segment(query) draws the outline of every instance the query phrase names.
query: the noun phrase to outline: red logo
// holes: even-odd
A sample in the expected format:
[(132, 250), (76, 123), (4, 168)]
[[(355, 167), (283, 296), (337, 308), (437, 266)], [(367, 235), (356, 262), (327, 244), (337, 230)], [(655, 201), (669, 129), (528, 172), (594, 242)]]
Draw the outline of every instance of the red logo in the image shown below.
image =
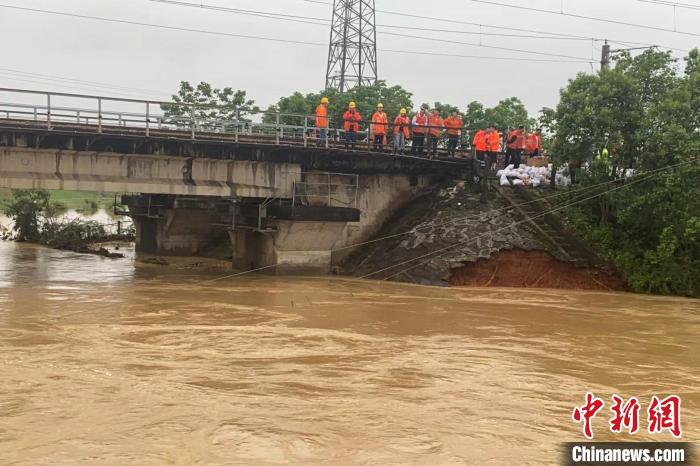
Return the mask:
[[(682, 437), (681, 420), (681, 398), (675, 395), (671, 395), (661, 400), (655, 394), (651, 399), (647, 410), (648, 424), (648, 432), (653, 435), (667, 431), (677, 438)], [(610, 408), (612, 415), (609, 421), (609, 427), (611, 432), (619, 434), (626, 430), (629, 435), (634, 435), (639, 431), (641, 406), (637, 397), (631, 397), (626, 401), (615, 393), (612, 397), (612, 404)], [(585, 397), (585, 404), (575, 407), (572, 413), (572, 418), (574, 422), (583, 424), (582, 429), (584, 436), (591, 440), (594, 436), (592, 426), (592, 421), (606, 403), (589, 391)]]

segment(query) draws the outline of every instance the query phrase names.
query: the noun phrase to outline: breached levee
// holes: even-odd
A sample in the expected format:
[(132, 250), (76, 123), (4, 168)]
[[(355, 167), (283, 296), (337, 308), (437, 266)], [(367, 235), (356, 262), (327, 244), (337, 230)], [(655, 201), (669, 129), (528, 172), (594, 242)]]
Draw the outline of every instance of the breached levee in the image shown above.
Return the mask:
[(487, 205), (480, 204), (479, 196), (470, 185), (462, 183), (456, 187), (440, 190), (415, 201), (394, 216), (376, 237), (386, 239), (369, 244), (357, 251), (343, 264), (342, 273), (365, 278), (447, 286), (488, 286), (612, 290), (627, 290), (625, 279), (613, 271), (587, 266), (573, 260), (561, 246), (553, 245), (550, 238), (546, 238), (505, 199), (493, 191), (489, 193)]

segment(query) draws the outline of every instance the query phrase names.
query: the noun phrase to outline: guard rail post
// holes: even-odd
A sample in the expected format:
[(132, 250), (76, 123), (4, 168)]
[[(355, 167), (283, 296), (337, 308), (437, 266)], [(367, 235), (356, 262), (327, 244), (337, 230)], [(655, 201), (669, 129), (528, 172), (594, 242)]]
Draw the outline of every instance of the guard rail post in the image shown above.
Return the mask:
[(51, 124), (51, 95), (52, 94), (48, 93), (46, 94), (47, 98), (47, 130), (51, 130), (52, 129)]
[(98, 96), (98, 133), (102, 134), (102, 98)]
[(146, 127), (145, 134), (147, 138), (150, 136), (150, 103), (146, 101)]

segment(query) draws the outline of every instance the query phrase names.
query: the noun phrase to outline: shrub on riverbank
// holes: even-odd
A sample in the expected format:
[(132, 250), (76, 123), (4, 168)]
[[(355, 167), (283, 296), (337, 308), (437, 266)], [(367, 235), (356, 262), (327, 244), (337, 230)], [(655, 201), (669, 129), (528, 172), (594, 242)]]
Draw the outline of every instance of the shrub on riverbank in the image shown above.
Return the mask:
[(53, 248), (70, 250), (80, 252), (94, 252), (89, 246), (99, 242), (119, 240), (130, 241), (134, 239), (133, 229), (129, 229), (118, 235), (111, 234), (106, 230), (105, 225), (95, 221), (79, 219), (58, 219), (57, 214), (60, 210), (58, 205), (51, 201), (51, 196), (48, 191), (40, 190), (12, 190), (13, 198), (3, 206), (3, 212), (14, 221), (13, 229), (16, 241), (26, 241), (42, 244)]

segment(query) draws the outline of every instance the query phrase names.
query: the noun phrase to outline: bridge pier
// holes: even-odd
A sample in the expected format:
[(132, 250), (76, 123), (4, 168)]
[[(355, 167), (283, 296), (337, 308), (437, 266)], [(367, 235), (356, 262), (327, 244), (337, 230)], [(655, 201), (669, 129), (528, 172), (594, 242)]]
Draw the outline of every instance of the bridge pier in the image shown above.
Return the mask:
[[(273, 202), (254, 198), (213, 198), (209, 197), (189, 198), (181, 196), (153, 195), (123, 196), (122, 201), (127, 205), (136, 225), (136, 252), (161, 255), (204, 256), (231, 259), (236, 270), (255, 270), (275, 274), (327, 274), (353, 250), (350, 246), (370, 239), (394, 213), (421, 193), (431, 189), (435, 181), (431, 176), (413, 176), (397, 174), (358, 175), (356, 184), (348, 185), (342, 179), (347, 176), (317, 172), (305, 174), (304, 181), (298, 184), (293, 199), (278, 199)], [(330, 184), (319, 183), (320, 178), (330, 180)]]

